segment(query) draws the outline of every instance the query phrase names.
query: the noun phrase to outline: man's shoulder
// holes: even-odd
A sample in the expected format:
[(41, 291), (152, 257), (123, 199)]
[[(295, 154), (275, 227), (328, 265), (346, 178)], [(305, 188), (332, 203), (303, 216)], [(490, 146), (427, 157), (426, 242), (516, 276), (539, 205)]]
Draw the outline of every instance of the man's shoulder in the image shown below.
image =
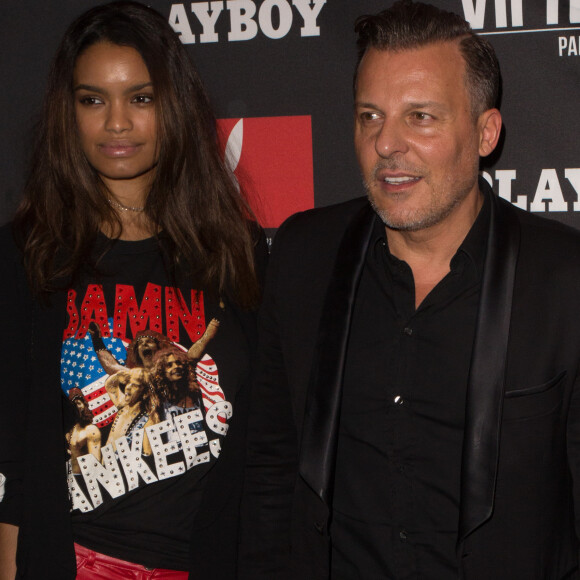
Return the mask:
[(313, 237), (319, 239), (323, 237), (329, 237), (333, 239), (340, 239), (344, 231), (355, 215), (364, 209), (370, 207), (367, 197), (360, 197), (345, 202), (312, 209), (297, 213), (291, 216), (280, 226), (275, 239), (278, 244), (283, 240), (305, 240)]
[(550, 251), (559, 248), (561, 252), (563, 247), (580, 252), (580, 230), (555, 219), (546, 217), (526, 211), (516, 207), (504, 200), (499, 200), (506, 211), (513, 212), (517, 218), (520, 225), (522, 240), (525, 243), (532, 243)]
[(513, 214), (517, 219), (520, 232), (519, 238), (518, 269), (523, 280), (531, 281), (530, 276), (538, 282), (547, 280), (552, 284), (556, 279), (565, 280), (567, 285), (580, 283), (580, 230), (556, 220), (522, 210), (502, 200), (503, 210)]

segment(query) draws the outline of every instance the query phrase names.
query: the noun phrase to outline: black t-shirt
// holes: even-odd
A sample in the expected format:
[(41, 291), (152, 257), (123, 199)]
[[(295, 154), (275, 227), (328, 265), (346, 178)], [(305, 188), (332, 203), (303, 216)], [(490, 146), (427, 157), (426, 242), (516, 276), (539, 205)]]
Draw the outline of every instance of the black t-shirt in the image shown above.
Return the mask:
[[(188, 570), (188, 554), (194, 518), (204, 498), (206, 476), (218, 460), (222, 446), (227, 444), (228, 425), (235, 417), (235, 395), (249, 373), (250, 349), (235, 308), (210, 295), (193, 280), (175, 284), (167, 273), (157, 239), (134, 242), (116, 241), (99, 263), (98, 274), (85, 274), (68, 292), (67, 323), (62, 336), (61, 385), (75, 419), (65, 429), (74, 541), (102, 553), (152, 567)], [(101, 239), (97, 251), (102, 251), (105, 241)], [(214, 546), (219, 552), (219, 538)]]

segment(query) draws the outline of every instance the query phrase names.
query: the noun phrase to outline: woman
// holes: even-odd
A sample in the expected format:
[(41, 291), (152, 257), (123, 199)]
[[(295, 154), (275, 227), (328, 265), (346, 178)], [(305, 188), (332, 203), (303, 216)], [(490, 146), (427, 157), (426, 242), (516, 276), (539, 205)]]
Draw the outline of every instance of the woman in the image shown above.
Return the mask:
[[(0, 273), (7, 286), (0, 293), (0, 304), (6, 313), (0, 345), (3, 379), (0, 389), (0, 471), (4, 496), (0, 504), (0, 577), (14, 577), (14, 555), (18, 541), (18, 578), (39, 579), (137, 578), (155, 568), (155, 578), (217, 578), (232, 579), (235, 574), (239, 488), (243, 464), (247, 381), (254, 345), (253, 311), (259, 294), (258, 279), (265, 256), (265, 244), (247, 206), (222, 161), (216, 141), (215, 121), (199, 78), (179, 40), (162, 16), (139, 3), (117, 2), (88, 10), (69, 27), (54, 59), (28, 181), (13, 227), (1, 230)], [(192, 408), (173, 403), (171, 414), (151, 416), (151, 405), (140, 406), (141, 420), (128, 434), (112, 428), (126, 397), (111, 396), (110, 374), (127, 363), (127, 345), (148, 339), (190, 355), (202, 401)], [(68, 398), (70, 390), (79, 388), (93, 415), (92, 424), (100, 430), (100, 453), (91, 453), (78, 440), (74, 452), (68, 446), (79, 415)], [(153, 380), (141, 389), (160, 402)], [(146, 454), (144, 440), (154, 447)]]

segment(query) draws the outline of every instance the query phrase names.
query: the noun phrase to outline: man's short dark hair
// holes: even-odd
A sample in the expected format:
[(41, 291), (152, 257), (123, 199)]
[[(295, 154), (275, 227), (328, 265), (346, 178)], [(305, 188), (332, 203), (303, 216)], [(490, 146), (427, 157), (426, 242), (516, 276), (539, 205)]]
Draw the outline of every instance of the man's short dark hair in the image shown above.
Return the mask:
[(369, 47), (379, 50), (400, 51), (418, 48), (434, 43), (457, 40), (466, 65), (466, 82), (472, 105), (472, 112), (477, 116), (484, 111), (498, 106), (500, 86), (500, 75), (499, 64), (493, 48), (490, 43), (473, 32), (468, 22), (457, 14), (440, 9), (432, 5), (406, 0), (400, 0), (391, 7), (376, 14), (358, 17), (354, 28), (357, 34), (358, 60), (355, 75), (355, 90), (358, 70), (361, 60)]

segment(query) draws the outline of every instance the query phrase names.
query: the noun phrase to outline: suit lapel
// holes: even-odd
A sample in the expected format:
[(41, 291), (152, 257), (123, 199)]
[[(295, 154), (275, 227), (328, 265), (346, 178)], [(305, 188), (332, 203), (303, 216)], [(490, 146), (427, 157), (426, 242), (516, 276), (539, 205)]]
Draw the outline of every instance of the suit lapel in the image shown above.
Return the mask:
[(321, 315), (316, 351), (314, 356), (306, 405), (300, 457), (300, 475), (325, 503), (329, 501), (334, 468), (342, 382), (347, 343), (356, 291), (362, 270), (372, 230), (375, 214), (367, 203), (355, 216), (347, 228), (341, 242), (328, 287)]
[(519, 247), (520, 229), (514, 212), (486, 188), (492, 202), (490, 226), (477, 323), (473, 349), (467, 395), (462, 464), (461, 491), (461, 503), (458, 542), (463, 540), (492, 515), (498, 461), (501, 417), (503, 405), (504, 383), (515, 271)]

